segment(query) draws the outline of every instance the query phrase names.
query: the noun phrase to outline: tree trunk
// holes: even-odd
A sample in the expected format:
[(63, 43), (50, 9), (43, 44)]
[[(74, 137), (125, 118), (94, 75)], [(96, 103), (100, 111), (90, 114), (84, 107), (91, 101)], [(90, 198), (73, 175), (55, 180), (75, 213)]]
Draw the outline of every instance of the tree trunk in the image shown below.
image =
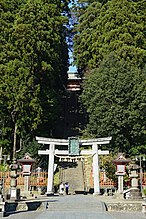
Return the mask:
[(13, 148), (13, 160), (15, 160), (16, 156), (16, 146), (17, 132), (17, 124), (15, 122), (14, 135)]

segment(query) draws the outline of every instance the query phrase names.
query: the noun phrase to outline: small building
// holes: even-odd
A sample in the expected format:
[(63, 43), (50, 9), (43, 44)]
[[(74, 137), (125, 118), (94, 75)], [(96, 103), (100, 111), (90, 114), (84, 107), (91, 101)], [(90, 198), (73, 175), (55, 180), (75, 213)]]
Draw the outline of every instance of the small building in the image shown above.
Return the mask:
[(67, 90), (70, 91), (80, 91), (81, 89), (81, 82), (82, 80), (76, 72), (68, 72), (68, 79)]

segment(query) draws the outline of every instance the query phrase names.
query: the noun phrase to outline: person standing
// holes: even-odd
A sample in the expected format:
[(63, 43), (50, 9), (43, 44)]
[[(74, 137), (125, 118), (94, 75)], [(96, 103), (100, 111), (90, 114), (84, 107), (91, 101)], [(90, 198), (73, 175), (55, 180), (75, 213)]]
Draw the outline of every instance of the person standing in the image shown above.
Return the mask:
[(59, 190), (59, 194), (62, 195), (64, 194), (64, 184), (62, 183), (61, 182)]
[(67, 181), (65, 184), (65, 189), (66, 195), (68, 195), (69, 187), (69, 185)]

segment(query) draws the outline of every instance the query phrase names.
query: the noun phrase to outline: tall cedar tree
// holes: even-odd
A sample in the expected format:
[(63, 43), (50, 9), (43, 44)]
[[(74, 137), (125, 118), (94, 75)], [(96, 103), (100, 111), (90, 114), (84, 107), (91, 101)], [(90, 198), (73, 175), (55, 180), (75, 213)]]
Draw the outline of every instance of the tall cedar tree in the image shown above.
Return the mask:
[[(56, 2), (41, 0), (29, 0), (15, 13), (16, 8), (13, 8), (13, 2), (7, 7), (7, 1), (4, 2), (2, 10), (2, 20), (3, 26), (5, 33), (1, 32), (4, 43), (1, 50), (3, 51), (1, 59), (2, 60), (1, 73), (2, 84), (0, 90), (2, 111), (1, 112), (3, 116), (1, 122), (3, 134), (7, 135), (3, 130), (9, 129), (14, 131), (14, 141), (16, 141), (16, 133), (20, 137), (27, 133), (32, 132), (37, 129), (38, 125), (42, 123), (46, 123), (51, 126), (53, 121), (57, 118), (59, 110), (59, 99), (67, 79), (68, 53), (66, 41), (66, 30), (65, 23), (67, 22), (67, 18), (62, 15), (63, 9), (59, 2), (60, 6), (56, 4)], [(5, 26), (11, 26), (11, 31), (7, 28), (4, 27)], [(13, 149), (13, 154), (16, 148), (16, 144)], [(11, 121), (8, 125), (6, 121)], [(8, 134), (7, 137), (10, 138)]]
[(135, 1), (121, 0), (112, 0), (103, 5), (98, 2), (94, 2), (88, 6), (84, 12), (79, 19), (79, 23), (76, 28), (77, 33), (74, 38), (74, 52), (77, 66), (81, 69), (85, 71), (85, 70), (92, 69), (98, 66), (105, 56), (113, 51), (120, 57), (134, 65), (143, 67), (146, 62), (146, 0)]

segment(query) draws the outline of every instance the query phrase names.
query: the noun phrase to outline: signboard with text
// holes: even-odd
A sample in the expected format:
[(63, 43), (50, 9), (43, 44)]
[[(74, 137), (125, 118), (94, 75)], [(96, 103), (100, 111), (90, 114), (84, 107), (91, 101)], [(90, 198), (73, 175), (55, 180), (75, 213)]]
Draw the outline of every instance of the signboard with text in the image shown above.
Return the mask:
[(79, 139), (76, 137), (69, 137), (69, 143), (68, 148), (69, 146), (68, 151), (69, 149), (69, 155), (79, 155)]

